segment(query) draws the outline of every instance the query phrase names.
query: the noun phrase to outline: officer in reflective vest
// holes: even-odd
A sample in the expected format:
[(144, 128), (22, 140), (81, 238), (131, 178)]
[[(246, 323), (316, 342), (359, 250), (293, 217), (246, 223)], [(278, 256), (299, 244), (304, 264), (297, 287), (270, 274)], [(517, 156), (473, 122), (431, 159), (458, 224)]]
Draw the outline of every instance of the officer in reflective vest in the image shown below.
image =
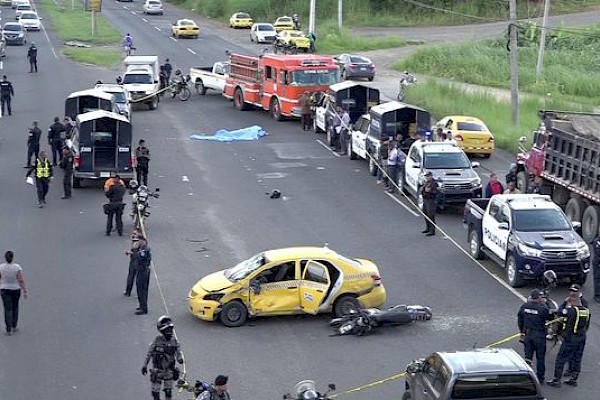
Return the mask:
[(570, 360), (572, 372), (569, 379), (564, 382), (566, 385), (577, 386), (577, 382), (578, 376), (581, 370), (581, 363), (586, 340), (586, 332), (589, 327), (591, 314), (588, 308), (581, 305), (581, 299), (578, 297), (573, 297), (568, 300), (570, 306), (562, 310), (563, 320), (562, 334), (563, 342), (559, 351), (555, 364), (554, 379), (546, 383), (553, 387), (560, 387), (564, 366)]
[(53, 170), (52, 165), (48, 158), (47, 159), (46, 150), (41, 150), (39, 156), (34, 164), (28, 171), (26, 175), (28, 178), (35, 170), (36, 185), (37, 189), (38, 203), (38, 207), (42, 208), (46, 202), (45, 198), (48, 192), (50, 179), (52, 178), (53, 174)]

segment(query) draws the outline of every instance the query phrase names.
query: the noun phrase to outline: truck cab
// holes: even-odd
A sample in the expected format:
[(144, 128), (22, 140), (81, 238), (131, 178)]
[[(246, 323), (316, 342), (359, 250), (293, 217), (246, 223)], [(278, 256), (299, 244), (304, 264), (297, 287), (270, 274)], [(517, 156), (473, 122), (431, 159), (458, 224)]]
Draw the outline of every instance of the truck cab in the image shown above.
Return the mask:
[(468, 230), (469, 251), (473, 258), (478, 259), (486, 256), (505, 268), (508, 283), (514, 287), (522, 286), (526, 281), (539, 280), (546, 270), (553, 270), (560, 279), (568, 279), (583, 285), (590, 269), (590, 252), (588, 246), (574, 229), (581, 227), (580, 223), (570, 222), (564, 212), (547, 195), (527, 194), (504, 194), (494, 196), (490, 199), (469, 200), (465, 208), (465, 220)]
[(125, 72), (122, 77), (122, 84), (128, 91), (132, 103), (140, 102), (148, 105), (149, 109), (153, 110), (158, 107), (159, 97), (158, 92), (160, 87), (159, 82), (159, 65), (157, 56), (127, 56), (124, 60), (124, 64), (126, 68)]
[(205, 95), (208, 89), (211, 89), (219, 92), (223, 92), (225, 86), (226, 78), (229, 74), (229, 62), (225, 61), (226, 62), (215, 62), (212, 67), (190, 67), (190, 74), (191, 80), (194, 84), (197, 92), (199, 94)]
[(472, 198), (480, 198), (482, 194), (482, 186), (480, 177), (473, 169), (479, 166), (479, 162), (470, 162), (464, 151), (453, 142), (433, 142), (418, 140), (411, 145), (406, 158), (404, 169), (399, 172), (399, 180), (398, 185), (417, 198), (420, 207), (423, 201), (419, 191), (425, 180), (425, 172), (432, 172), (435, 180), (439, 183), (440, 195), (437, 205), (442, 208), (449, 204), (461, 204)]
[(466, 351), (446, 352), (436, 352), (423, 359), (416, 360), (407, 365), (405, 380), (405, 390), (402, 400), (486, 400), (492, 399), (499, 400), (544, 400), (540, 383), (532, 369), (518, 353), (512, 349), (502, 348), (486, 348)]
[(126, 117), (131, 120), (131, 104), (129, 101), (129, 94), (127, 90), (123, 85), (113, 84), (96, 84), (95, 89), (114, 95), (114, 100), (117, 106), (118, 113)]

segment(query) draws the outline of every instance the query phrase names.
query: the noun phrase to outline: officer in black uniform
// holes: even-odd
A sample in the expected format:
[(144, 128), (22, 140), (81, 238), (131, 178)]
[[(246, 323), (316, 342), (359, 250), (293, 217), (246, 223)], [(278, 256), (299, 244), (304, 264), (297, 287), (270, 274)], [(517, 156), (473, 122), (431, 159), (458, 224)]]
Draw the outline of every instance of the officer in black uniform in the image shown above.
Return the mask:
[(524, 354), (526, 362), (531, 365), (535, 353), (536, 360), (536, 373), (540, 382), (544, 382), (545, 376), (546, 333), (545, 323), (552, 318), (546, 304), (546, 300), (542, 295), (541, 291), (537, 289), (533, 289), (527, 302), (520, 307), (518, 314), (518, 325), (521, 336), (521, 340), (524, 344)]
[(176, 367), (175, 362), (182, 364), (184, 360), (179, 344), (173, 333), (174, 326), (170, 317), (163, 315), (157, 319), (157, 328), (161, 335), (158, 335), (150, 345), (141, 371), (144, 376), (148, 373), (148, 364), (152, 359), (152, 367), (150, 371), (151, 391), (153, 400), (160, 400), (160, 390), (162, 385), (166, 400), (172, 399), (173, 381), (178, 380), (179, 373)]
[(25, 168), (31, 168), (31, 157), (34, 156), (36, 160), (39, 156), (40, 150), (40, 140), (42, 132), (38, 125), (38, 121), (33, 121), (33, 126), (29, 129), (28, 133), (27, 146), (28, 150), (27, 151), (27, 163)]
[(55, 117), (53, 124), (49, 127), (48, 134), (48, 142), (52, 149), (52, 153), (53, 165), (56, 166), (58, 162), (62, 161), (63, 153), (64, 139), (66, 135), (66, 130), (65, 126), (61, 123), (59, 117)]
[(437, 197), (439, 193), (438, 183), (433, 179), (433, 175), (431, 171), (428, 171), (425, 175), (425, 182), (420, 189), (423, 199), (423, 204), (422, 211), (425, 216), (426, 229), (421, 232), (426, 234), (426, 236), (431, 236), (435, 235), (435, 214), (437, 210)]
[(581, 305), (581, 299), (578, 297), (569, 297), (568, 304), (570, 305), (563, 309), (561, 315), (564, 317), (561, 336), (562, 335), (563, 341), (555, 362), (554, 379), (546, 383), (553, 387), (560, 387), (564, 366), (569, 360), (572, 364), (571, 365), (572, 372), (569, 379), (563, 383), (573, 386), (577, 386), (577, 381), (581, 368), (581, 363), (586, 341), (586, 332), (589, 327), (591, 314), (588, 308)]
[(115, 184), (108, 189), (105, 194), (109, 201), (109, 203), (104, 205), (105, 211), (107, 215), (106, 231), (106, 235), (109, 236), (112, 230), (113, 215), (115, 217), (115, 221), (118, 234), (122, 237), (123, 230), (122, 215), (124, 207), (123, 199), (126, 189), (118, 175), (115, 175)]
[(11, 97), (14, 96), (14, 90), (11, 82), (8, 81), (6, 75), (3, 75), (2, 79), (0, 82), (0, 91), (1, 113), (3, 115), (5, 115), (5, 105), (8, 112), (8, 116), (12, 114), (11, 103)]
[(62, 151), (62, 158), (60, 161), (60, 168), (64, 170), (63, 180), (63, 184), (64, 194), (60, 199), (67, 199), (71, 198), (72, 186), (72, 182), (74, 163), (74, 156), (72, 151), (68, 147), (64, 147)]
[(29, 60), (30, 65), (30, 69), (29, 73), (35, 72), (37, 73), (38, 72), (37, 63), (37, 47), (36, 47), (34, 42), (32, 42), (28, 50), (27, 57)]

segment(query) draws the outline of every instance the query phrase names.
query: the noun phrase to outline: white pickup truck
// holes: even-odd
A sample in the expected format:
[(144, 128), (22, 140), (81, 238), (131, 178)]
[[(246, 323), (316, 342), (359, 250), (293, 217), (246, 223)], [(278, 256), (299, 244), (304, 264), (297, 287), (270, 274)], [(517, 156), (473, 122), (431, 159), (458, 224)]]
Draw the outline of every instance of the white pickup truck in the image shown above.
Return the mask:
[(229, 74), (229, 62), (217, 62), (211, 67), (191, 67), (190, 72), (191, 82), (194, 83), (197, 93), (200, 94), (205, 95), (208, 89), (211, 89), (219, 92), (223, 92), (226, 79)]

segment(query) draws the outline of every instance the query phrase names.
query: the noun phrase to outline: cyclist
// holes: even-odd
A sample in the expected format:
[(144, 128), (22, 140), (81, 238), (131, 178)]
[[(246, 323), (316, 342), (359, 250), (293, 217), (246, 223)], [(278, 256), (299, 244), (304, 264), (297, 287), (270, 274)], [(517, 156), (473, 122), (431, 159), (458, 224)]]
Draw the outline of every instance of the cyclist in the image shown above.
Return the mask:
[(128, 33), (127, 33), (123, 40), (123, 45), (125, 53), (128, 57), (130, 55), (133, 48), (133, 40), (130, 34)]

